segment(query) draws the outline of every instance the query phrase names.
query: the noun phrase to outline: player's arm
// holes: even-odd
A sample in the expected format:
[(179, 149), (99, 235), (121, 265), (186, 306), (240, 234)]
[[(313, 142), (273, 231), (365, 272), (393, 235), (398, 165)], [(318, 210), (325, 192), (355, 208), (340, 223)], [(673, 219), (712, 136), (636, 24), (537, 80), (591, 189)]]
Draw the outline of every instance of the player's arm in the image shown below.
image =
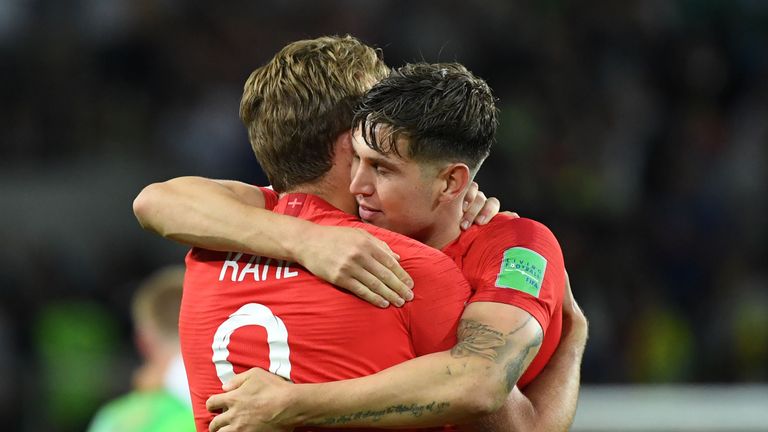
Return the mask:
[[(184, 244), (213, 250), (255, 253), (280, 259), (297, 259), (300, 254), (295, 246), (297, 242), (304, 242), (305, 230), (315, 228), (323, 232), (323, 227), (313, 227), (310, 222), (283, 217), (264, 210), (265, 198), (260, 188), (237, 181), (219, 180), (188, 176), (151, 184), (143, 189), (133, 202), (134, 213), (143, 228)], [(462, 224), (466, 228), (470, 223), (485, 224), (499, 211), (499, 201), (495, 198), (487, 198), (478, 188), (477, 183), (473, 183), (466, 194)], [(260, 224), (277, 223), (281, 232), (277, 238), (270, 236), (265, 238), (260, 235), (271, 231), (252, 227), (255, 220)], [(330, 245), (349, 239), (335, 238)], [(343, 231), (359, 231), (351, 228)]]
[[(390, 302), (399, 305), (412, 298), (412, 280), (397, 262), (397, 257), (386, 244), (363, 230), (344, 227), (330, 227), (317, 225), (301, 219), (279, 215), (263, 209), (265, 201), (262, 191), (257, 187), (236, 181), (214, 180), (198, 177), (181, 177), (146, 186), (134, 200), (133, 210), (141, 226), (164, 237), (187, 245), (214, 250), (241, 252), (297, 261), (314, 274), (331, 283), (347, 290), (373, 304), (384, 307)], [(499, 210), (499, 202), (494, 198), (487, 199), (474, 183), (465, 197), (465, 219), (481, 224), (487, 223)], [(337, 244), (344, 244), (344, 248), (336, 248)]]
[[(214, 180), (197, 177), (180, 177), (165, 182), (152, 184), (143, 189), (133, 202), (133, 210), (141, 226), (164, 237), (189, 245), (213, 250), (242, 252), (296, 261), (321, 278), (345, 289), (374, 304), (384, 307), (390, 302), (401, 305), (403, 300), (412, 298), (409, 287), (412, 283), (411, 279), (398, 263), (397, 257), (385, 243), (363, 230), (351, 228), (321, 226), (299, 218), (276, 214), (263, 208), (265, 201), (262, 191), (258, 188), (241, 182)], [(344, 243), (344, 248), (333, 247)]]
[(300, 425), (312, 425), (334, 427), (419, 427), (438, 426), (449, 423), (464, 423), (496, 411), (503, 405), (518, 379), (537, 352), (542, 340), (541, 326), (530, 314), (516, 307), (500, 303), (474, 302), (467, 307), (457, 330), (458, 342), (451, 350), (422, 356), (367, 377), (333, 383), (290, 385), (263, 371), (253, 369), (236, 377), (225, 389), (238, 388), (234, 391), (211, 397), (207, 404), (210, 411), (226, 410), (212, 421), (211, 432), (227, 425), (228, 431), (261, 430), (279, 430)]
[(563, 327), (560, 343), (544, 369), (522, 392), (516, 387), (511, 393), (504, 406), (499, 410), (463, 427), (462, 430), (473, 431), (568, 431), (571, 425), (576, 411), (580, 382), (580, 372), (581, 362), (588, 335), (587, 319), (573, 297), (569, 283), (566, 278), (566, 288), (563, 304)]
[[(263, 219), (268, 223), (270, 215), (264, 210), (265, 199), (261, 189), (240, 182), (223, 180), (214, 180), (197, 177), (179, 177), (164, 182), (151, 184), (143, 189), (133, 202), (133, 211), (141, 226), (166, 238), (192, 246), (204, 247), (213, 250), (257, 253), (253, 244), (258, 244), (275, 258), (284, 259), (290, 258), (290, 246), (286, 239), (269, 237), (257, 243), (252, 240), (259, 235), (265, 236), (271, 234), (253, 221)], [(289, 231), (300, 226), (302, 221), (294, 226), (288, 222), (284, 228)]]

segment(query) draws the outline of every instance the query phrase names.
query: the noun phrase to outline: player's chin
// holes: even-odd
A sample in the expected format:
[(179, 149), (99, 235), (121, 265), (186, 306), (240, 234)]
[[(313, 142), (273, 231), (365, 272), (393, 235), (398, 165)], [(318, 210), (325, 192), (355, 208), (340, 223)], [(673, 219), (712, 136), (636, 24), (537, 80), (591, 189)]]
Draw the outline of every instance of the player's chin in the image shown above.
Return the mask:
[(386, 228), (386, 223), (382, 220), (383, 218), (377, 216), (379, 215), (370, 215), (372, 216), (362, 217), (360, 218), (363, 222), (378, 226), (379, 227)]
[(358, 206), (358, 212), (361, 219), (366, 222), (376, 224), (375, 220), (381, 220), (383, 215), (381, 211), (376, 210), (362, 206)]
[(360, 217), (365, 222), (377, 226), (377, 227), (389, 229), (388, 225), (389, 225), (387, 220), (385, 216), (380, 212), (375, 212), (371, 214), (366, 214), (366, 217)]

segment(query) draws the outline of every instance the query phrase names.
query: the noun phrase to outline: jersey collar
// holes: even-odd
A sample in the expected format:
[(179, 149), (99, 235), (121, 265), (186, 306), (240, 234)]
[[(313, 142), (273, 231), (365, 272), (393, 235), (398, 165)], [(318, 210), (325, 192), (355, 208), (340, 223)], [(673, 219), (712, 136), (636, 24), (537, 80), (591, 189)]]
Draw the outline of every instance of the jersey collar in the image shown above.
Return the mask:
[(277, 204), (273, 212), (307, 219), (323, 214), (332, 214), (337, 217), (357, 220), (354, 216), (346, 213), (332, 205), (317, 195), (302, 193), (288, 193), (280, 197)]

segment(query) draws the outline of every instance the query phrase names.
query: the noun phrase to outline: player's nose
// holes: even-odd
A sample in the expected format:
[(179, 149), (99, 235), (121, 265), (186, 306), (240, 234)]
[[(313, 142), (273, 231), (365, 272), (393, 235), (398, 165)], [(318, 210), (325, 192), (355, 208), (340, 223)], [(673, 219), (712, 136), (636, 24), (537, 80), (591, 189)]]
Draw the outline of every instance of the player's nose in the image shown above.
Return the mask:
[(353, 174), (350, 185), (350, 192), (354, 195), (360, 195), (369, 196), (373, 194), (374, 190), (373, 183), (370, 178), (365, 172), (365, 170), (362, 166), (358, 166), (358, 168)]

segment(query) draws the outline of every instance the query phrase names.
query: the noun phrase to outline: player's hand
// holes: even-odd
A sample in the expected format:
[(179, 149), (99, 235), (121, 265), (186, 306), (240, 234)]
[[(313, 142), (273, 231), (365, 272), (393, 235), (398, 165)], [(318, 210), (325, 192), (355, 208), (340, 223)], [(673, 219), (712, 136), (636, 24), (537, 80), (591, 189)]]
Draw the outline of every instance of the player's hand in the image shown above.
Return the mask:
[(247, 431), (270, 432), (290, 431), (297, 425), (291, 425), (285, 414), (285, 408), (289, 406), (289, 389), (291, 384), (276, 375), (259, 368), (255, 368), (237, 375), (224, 386), (225, 393), (212, 396), (206, 401), (206, 407), (209, 412), (218, 413), (211, 422), (209, 426), (209, 432), (243, 432)]
[(298, 257), (300, 264), (317, 276), (339, 287), (347, 290), (364, 300), (379, 307), (387, 307), (390, 303), (399, 306), (413, 299), (413, 281), (398, 262), (399, 256), (392, 251), (386, 243), (364, 230), (355, 228), (313, 225), (305, 237)]
[(472, 224), (483, 225), (489, 221), (499, 212), (500, 206), (499, 200), (493, 197), (487, 198), (483, 192), (479, 190), (479, 186), (476, 182), (472, 182), (463, 201), (463, 208), (464, 212), (461, 223), (461, 228), (464, 230), (468, 229)]

